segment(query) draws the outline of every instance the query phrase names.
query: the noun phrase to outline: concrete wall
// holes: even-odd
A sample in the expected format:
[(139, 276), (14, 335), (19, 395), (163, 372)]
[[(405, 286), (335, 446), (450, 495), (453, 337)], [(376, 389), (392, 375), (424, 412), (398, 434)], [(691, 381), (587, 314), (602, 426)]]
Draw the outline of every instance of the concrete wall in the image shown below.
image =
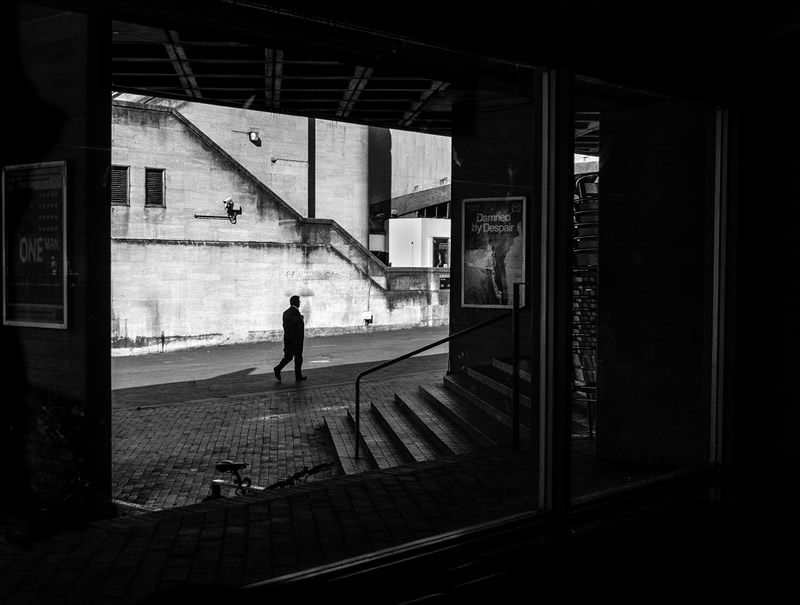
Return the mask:
[[(168, 108), (117, 102), (113, 106), (112, 133), (112, 165), (130, 166), (130, 205), (111, 205), (112, 259), (112, 353), (121, 355), (213, 345), (281, 339), (280, 316), (293, 293), (302, 296), (309, 336), (364, 330), (363, 314), (369, 310), (373, 316), (372, 330), (448, 324), (449, 290), (439, 291), (439, 272), (424, 268), (395, 270), (390, 276), (386, 267), (335, 220), (306, 218), (273, 192), (180, 113)], [(144, 207), (144, 167), (165, 169), (166, 194), (164, 207)], [(196, 218), (225, 215), (222, 200), (230, 195), (242, 213), (234, 224), (226, 219)], [(321, 137), (334, 145), (338, 140), (345, 155), (349, 136), (339, 131)], [(350, 177), (357, 180), (359, 173), (355, 168)]]
[(368, 246), (368, 169), (369, 165), (368, 150), (368, 128), (365, 126), (321, 120), (317, 120), (316, 155), (316, 218), (332, 218), (364, 245)]
[(391, 201), (391, 211), (401, 217), (406, 214), (413, 213), (428, 207), (448, 202), (450, 202), (452, 197), (452, 185), (444, 185), (442, 186), (393, 197)]
[[(5, 503), (28, 518), (35, 519), (38, 511), (45, 509), (51, 520), (66, 518), (73, 522), (108, 515), (111, 479), (110, 428), (110, 358), (108, 354), (109, 292), (109, 221), (105, 210), (109, 194), (106, 179), (110, 157), (107, 133), (111, 115), (107, 100), (91, 92), (102, 89), (108, 77), (105, 44), (109, 43), (110, 23), (102, 18), (19, 4), (19, 15), (3, 13), (12, 35), (8, 49), (18, 49), (18, 56), (8, 55), (11, 66), (4, 84), (21, 95), (12, 122), (26, 126), (7, 129), (2, 148), (3, 166), (58, 161), (66, 162), (66, 248), (69, 266), (66, 300), (67, 324), (64, 329), (2, 325), (4, 372), (3, 404), (0, 408), (0, 452), (12, 481), (4, 485)], [(3, 223), (4, 234), (15, 234), (14, 225)]]
[(451, 183), (451, 139), (447, 137), (404, 131), (393, 130), (391, 144), (392, 163), (393, 167), (392, 176), (391, 197), (394, 198), (426, 190), (439, 188)]
[(215, 242), (183, 242), (132, 240), (115, 240), (112, 247), (113, 285), (112, 341), (115, 355), (127, 355), (234, 343), (274, 341), (282, 339), (281, 316), (292, 294), (301, 295), (308, 337), (360, 331), (364, 329), (363, 313), (369, 311), (374, 318), (370, 329), (379, 330), (424, 326), (447, 325), (448, 292), (438, 290), (438, 281), (431, 278), (428, 271), (402, 271), (392, 276), (393, 290), (387, 290), (368, 278), (355, 266), (329, 246), (320, 244), (284, 244), (273, 242), (238, 244)]
[[(279, 194), (282, 199), (299, 213), (307, 217), (308, 203), (308, 119), (299, 117), (206, 104), (159, 99), (155, 103), (176, 109), (266, 186)], [(248, 135), (251, 131), (258, 133), (262, 145), (257, 146), (250, 142)]]
[[(150, 108), (124, 103), (114, 103), (112, 126), (112, 164), (130, 167), (130, 206), (115, 205), (111, 207), (112, 237), (188, 241), (283, 241), (288, 237), (287, 232), (298, 242), (300, 236), (296, 229), (296, 222), (302, 215), (261, 184), (259, 180), (228, 156), (207, 136), (179, 114), (165, 108)], [(145, 207), (144, 180), (145, 167), (165, 169), (165, 207)], [(223, 199), (229, 196), (233, 198), (236, 208), (242, 207), (243, 213), (234, 225), (227, 220), (199, 219), (194, 216), (225, 216)]]
[[(364, 245), (368, 246), (368, 228), (369, 202), (423, 195), (425, 191), (436, 192), (437, 197), (428, 203), (448, 202), (451, 171), (451, 145), (448, 137), (396, 130), (372, 128), (372, 136), (369, 127), (325, 120), (315, 120), (315, 153), (309, 157), (309, 118), (165, 99), (155, 99), (147, 104), (176, 109), (267, 187), (272, 190), (301, 215), (309, 217), (309, 166), (314, 163), (314, 217), (333, 219)], [(380, 172), (384, 181), (379, 189), (384, 194), (370, 190), (370, 181)], [(257, 132), (262, 144), (257, 146), (250, 142), (248, 132)], [(122, 95), (119, 99), (130, 101), (142, 98), (135, 95)], [(446, 186), (447, 199), (440, 198)], [(380, 170), (376, 164), (376, 153), (379, 157)]]

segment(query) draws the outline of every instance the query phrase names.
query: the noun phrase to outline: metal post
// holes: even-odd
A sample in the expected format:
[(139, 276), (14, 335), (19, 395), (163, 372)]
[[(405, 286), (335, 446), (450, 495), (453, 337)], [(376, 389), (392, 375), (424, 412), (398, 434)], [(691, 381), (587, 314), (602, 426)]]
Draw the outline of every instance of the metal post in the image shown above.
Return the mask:
[(512, 449), (515, 453), (519, 451), (519, 421), (520, 413), (519, 408), (520, 404), (519, 383), (519, 350), (520, 340), (519, 331), (520, 327), (519, 322), (519, 295), (521, 283), (518, 282), (513, 284), (512, 334), (513, 352), (512, 391)]
[(356, 379), (355, 388), (355, 447), (354, 458), (359, 459), (360, 426), (360, 384), (361, 374), (359, 374)]

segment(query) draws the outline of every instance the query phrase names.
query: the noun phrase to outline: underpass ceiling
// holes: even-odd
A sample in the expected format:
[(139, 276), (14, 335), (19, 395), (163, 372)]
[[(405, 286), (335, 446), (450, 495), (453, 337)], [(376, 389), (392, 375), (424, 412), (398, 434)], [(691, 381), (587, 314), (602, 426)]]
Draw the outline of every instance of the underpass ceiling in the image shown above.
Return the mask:
[[(112, 81), (113, 91), (214, 103), (446, 135), (452, 134), (453, 108), (458, 99), (488, 96), (496, 104), (531, 99), (531, 65), (558, 67), (559, 61), (568, 60), (572, 69), (595, 80), (722, 105), (800, 88), (800, 73), (795, 66), (800, 40), (800, 7), (790, 2), (768, 2), (757, 7), (712, 1), (670, 4), (668, 9), (655, 11), (650, 4), (609, 0), (542, 0), (530, 14), (514, 7), (490, 7), (478, 11), (451, 5), (427, 5), (423, 12), (361, 4), (339, 5), (261, 0), (26, 0), (21, 6), (38, 5), (103, 15), (112, 23)], [(602, 103), (576, 105), (576, 152), (596, 153), (598, 117)]]
[(310, 47), (276, 47), (212, 38), (186, 31), (168, 30), (116, 22), (113, 26), (112, 64), (112, 87), (114, 91), (204, 102), (249, 109), (361, 123), (389, 128), (405, 129), (450, 136), (452, 98), (449, 82), (419, 75), (410, 70), (346, 62), (331, 57), (330, 53)]
[[(126, 93), (141, 101), (159, 97), (216, 104), (247, 109), (350, 122), (387, 128), (402, 129), (444, 136), (452, 136), (453, 104), (466, 98), (497, 106), (521, 101), (519, 95), (475, 89), (470, 81), (460, 83), (408, 63), (385, 61), (368, 53), (339, 53), (309, 44), (267, 44), (230, 38), (190, 28), (178, 30), (114, 21), (112, 34), (111, 83), (114, 96)], [(576, 117), (576, 153), (593, 154), (597, 149), (597, 114), (583, 110)]]

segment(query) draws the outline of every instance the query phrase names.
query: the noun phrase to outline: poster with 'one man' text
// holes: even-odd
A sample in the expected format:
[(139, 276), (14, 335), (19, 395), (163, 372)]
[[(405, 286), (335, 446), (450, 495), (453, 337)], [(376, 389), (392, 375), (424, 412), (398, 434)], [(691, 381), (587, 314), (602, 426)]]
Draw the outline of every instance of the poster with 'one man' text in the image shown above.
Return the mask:
[(66, 188), (66, 163), (62, 161), (3, 167), (3, 318), (6, 325), (67, 328), (67, 315)]

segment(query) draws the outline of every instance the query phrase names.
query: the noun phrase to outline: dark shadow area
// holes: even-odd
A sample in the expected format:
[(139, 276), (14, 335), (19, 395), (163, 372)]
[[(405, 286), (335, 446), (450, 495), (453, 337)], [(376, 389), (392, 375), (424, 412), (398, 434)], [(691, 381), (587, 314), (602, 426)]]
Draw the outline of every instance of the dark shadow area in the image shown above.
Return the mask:
[(615, 602), (634, 603), (644, 598), (659, 603), (685, 599), (687, 594), (717, 599), (756, 598), (760, 601), (779, 600), (791, 581), (790, 562), (777, 547), (776, 536), (761, 536), (752, 522), (746, 521), (744, 512), (721, 503), (691, 500), (639, 517), (634, 512), (609, 527), (581, 532), (563, 541), (548, 544), (537, 531), (522, 527), (515, 535), (502, 534), (474, 541), (457, 548), (441, 548), (416, 557), (397, 557), (393, 565), (364, 570), (354, 566), (315, 575), (241, 588), (215, 586), (206, 594), (201, 586), (182, 586), (179, 591), (168, 591), (141, 602), (150, 604), (172, 602), (174, 598), (205, 594), (248, 598), (305, 600), (318, 598), (332, 604), (376, 603), (376, 590), (381, 592), (380, 602), (388, 605), (419, 603), (438, 605), (472, 602), (490, 602), (506, 595), (535, 594), (546, 599), (563, 594), (563, 582), (568, 581), (574, 594), (585, 592), (595, 598), (613, 598)]
[[(253, 374), (256, 368), (250, 368), (207, 379), (121, 389), (112, 392), (113, 408), (157, 406), (208, 399), (221, 399), (250, 394), (254, 395), (317, 388), (324, 385), (345, 384), (354, 384), (359, 373), (377, 365), (378, 361), (309, 369), (305, 371), (308, 379), (299, 383), (294, 381), (290, 373), (286, 373), (282, 382), (277, 382), (272, 374)], [(393, 366), (372, 373), (365, 380), (384, 380), (393, 376), (410, 374), (441, 368), (443, 376), (447, 368), (447, 353), (408, 359)]]

